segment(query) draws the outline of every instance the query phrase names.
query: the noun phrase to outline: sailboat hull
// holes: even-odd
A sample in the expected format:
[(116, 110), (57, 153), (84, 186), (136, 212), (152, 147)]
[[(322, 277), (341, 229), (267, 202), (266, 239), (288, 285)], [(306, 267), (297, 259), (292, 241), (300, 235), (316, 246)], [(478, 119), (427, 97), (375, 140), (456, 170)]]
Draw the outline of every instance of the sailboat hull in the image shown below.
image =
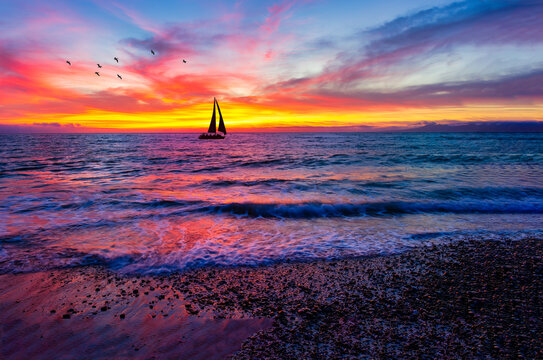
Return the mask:
[(223, 135), (214, 133), (215, 134), (204, 133), (199, 136), (199, 139), (223, 139), (226, 137), (224, 136)]

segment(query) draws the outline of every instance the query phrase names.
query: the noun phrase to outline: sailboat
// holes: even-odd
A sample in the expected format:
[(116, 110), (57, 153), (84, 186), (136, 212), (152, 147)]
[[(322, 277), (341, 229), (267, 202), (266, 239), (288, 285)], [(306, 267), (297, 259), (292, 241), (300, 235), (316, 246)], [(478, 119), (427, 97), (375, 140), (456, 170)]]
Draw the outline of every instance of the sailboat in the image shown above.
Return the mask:
[[(199, 136), (199, 139), (224, 139), (227, 132), (225, 126), (224, 122), (219, 105), (216, 99), (214, 98), (213, 112), (209, 128), (207, 133), (204, 133)], [(216, 107), (219, 114), (219, 124), (218, 131), (224, 134), (217, 133), (216, 126)]]

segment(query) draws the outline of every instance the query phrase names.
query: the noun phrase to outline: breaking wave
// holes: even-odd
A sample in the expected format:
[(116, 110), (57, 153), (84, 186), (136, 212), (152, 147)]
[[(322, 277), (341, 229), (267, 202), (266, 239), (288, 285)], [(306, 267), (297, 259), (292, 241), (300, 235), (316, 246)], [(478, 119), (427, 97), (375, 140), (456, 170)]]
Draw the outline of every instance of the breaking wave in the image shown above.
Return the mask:
[(507, 204), (488, 202), (419, 202), (394, 201), (386, 202), (361, 203), (357, 204), (347, 203), (340, 204), (318, 203), (277, 204), (273, 203), (234, 203), (201, 207), (193, 211), (238, 215), (241, 216), (271, 218), (289, 218), (294, 219), (330, 217), (375, 216), (390, 216), (407, 214), (428, 213), (479, 214), (543, 214), (543, 203), (520, 202)]

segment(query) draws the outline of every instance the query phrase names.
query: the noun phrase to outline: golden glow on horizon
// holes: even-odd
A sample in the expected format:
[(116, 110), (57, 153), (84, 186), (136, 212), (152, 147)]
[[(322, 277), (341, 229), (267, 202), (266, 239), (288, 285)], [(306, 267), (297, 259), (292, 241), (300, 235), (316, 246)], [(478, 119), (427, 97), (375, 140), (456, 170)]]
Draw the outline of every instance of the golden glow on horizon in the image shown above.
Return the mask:
[[(324, 111), (317, 109), (312, 112), (301, 112), (297, 110), (277, 109), (257, 104), (240, 104), (219, 102), (228, 130), (260, 130), (283, 128), (308, 128), (314, 127), (323, 128), (330, 127), (369, 126), (381, 127), (394, 126), (407, 126), (425, 121), (447, 122), (452, 121), (498, 121), (512, 119), (526, 121), (543, 121), (543, 105), (523, 106), (500, 106), (488, 105), (430, 108), (408, 108), (391, 111), (349, 109), (342, 111)], [(206, 131), (212, 112), (212, 103), (205, 104), (201, 103), (187, 106), (182, 109), (168, 110), (155, 112), (125, 113), (92, 109), (80, 114), (37, 114), (31, 118), (18, 120), (7, 120), (9, 125), (30, 125), (36, 123), (57, 123), (63, 125), (77, 124), (76, 131), (91, 132), (100, 130), (141, 131)]]

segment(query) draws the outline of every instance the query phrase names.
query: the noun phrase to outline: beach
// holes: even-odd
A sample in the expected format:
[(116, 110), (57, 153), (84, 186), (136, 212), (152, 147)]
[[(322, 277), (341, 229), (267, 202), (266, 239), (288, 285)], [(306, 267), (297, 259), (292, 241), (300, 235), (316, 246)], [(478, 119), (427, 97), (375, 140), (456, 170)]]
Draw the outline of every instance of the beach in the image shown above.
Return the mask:
[(232, 135), (218, 142), (202, 142), (193, 134), (104, 134), (8, 135), (0, 138), (0, 326), (0, 358), (13, 359), (208, 359), (461, 358), (542, 358), (542, 303), (543, 143), (541, 134), (268, 133)]
[(0, 274), (1, 357), (6, 359), (29, 358), (198, 358), (217, 359), (288, 358), (537, 358), (543, 356), (543, 243), (541, 239), (481, 241), (474, 239), (423, 247), (396, 255), (353, 258), (333, 261), (287, 262), (264, 266), (227, 268), (215, 267), (167, 275), (120, 275), (103, 268), (84, 267), (25, 274)]

